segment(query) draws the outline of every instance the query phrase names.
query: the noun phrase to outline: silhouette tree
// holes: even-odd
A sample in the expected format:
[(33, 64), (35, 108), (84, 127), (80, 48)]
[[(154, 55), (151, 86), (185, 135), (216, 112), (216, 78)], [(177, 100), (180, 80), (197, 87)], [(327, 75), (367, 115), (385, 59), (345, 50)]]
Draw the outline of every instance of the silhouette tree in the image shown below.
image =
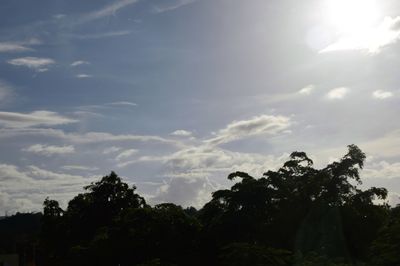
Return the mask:
[(127, 185), (114, 172), (85, 187), (85, 192), (78, 195), (70, 201), (66, 210), (62, 210), (57, 201), (46, 199), (44, 203), (43, 226), (41, 237), (42, 265), (120, 265), (278, 265), (315, 266), (320, 265), (341, 266), (365, 263), (370, 259), (375, 266), (399, 265), (397, 253), (399, 246), (399, 208), (392, 209), (386, 204), (374, 204), (375, 199), (385, 200), (387, 193), (386, 189), (373, 187), (365, 190), (360, 189), (361, 181), (359, 172), (363, 165), (366, 156), (356, 145), (349, 145), (347, 153), (340, 159), (320, 169), (314, 168), (312, 160), (303, 152), (293, 152), (280, 169), (266, 172), (258, 179), (244, 172), (232, 172), (227, 178), (235, 182), (230, 189), (224, 189), (213, 192), (211, 200), (201, 209), (186, 208), (170, 203), (164, 203), (151, 207), (135, 191), (136, 187)]
[[(334, 257), (343, 257), (349, 259), (358, 259), (368, 253), (368, 247), (385, 219), (385, 207), (373, 205), (373, 198), (386, 199), (387, 189), (379, 188), (373, 188), (363, 191), (357, 187), (361, 184), (359, 173), (365, 159), (365, 155), (356, 145), (348, 145), (348, 152), (338, 162), (334, 162), (322, 169), (314, 169), (312, 160), (303, 152), (294, 152), (290, 155), (290, 159), (279, 170), (266, 172), (261, 178), (257, 179), (246, 173), (238, 172), (229, 175), (228, 179), (240, 178), (241, 180), (228, 189), (214, 192), (212, 199), (200, 212), (200, 218), (204, 225), (205, 243), (213, 243), (211, 250), (219, 249), (228, 243), (237, 242), (266, 245), (274, 248), (291, 250), (295, 252), (306, 253), (315, 252), (323, 256)], [(358, 230), (353, 223), (364, 223), (363, 231)]]

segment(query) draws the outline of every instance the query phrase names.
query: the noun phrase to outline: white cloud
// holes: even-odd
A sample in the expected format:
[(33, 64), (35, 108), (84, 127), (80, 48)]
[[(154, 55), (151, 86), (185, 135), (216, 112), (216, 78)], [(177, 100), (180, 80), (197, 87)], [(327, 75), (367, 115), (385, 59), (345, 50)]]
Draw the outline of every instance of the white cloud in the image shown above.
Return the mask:
[(299, 90), (298, 93), (304, 95), (310, 95), (315, 88), (315, 86), (313, 85), (309, 85)]
[(9, 60), (8, 63), (12, 65), (19, 66), (23, 66), (39, 71), (47, 70), (46, 66), (47, 67), (55, 63), (56, 62), (52, 59), (48, 58), (29, 57), (25, 57), (21, 58), (17, 58)]
[(290, 118), (284, 116), (262, 115), (261, 116), (257, 116), (250, 119), (249, 120), (235, 121), (230, 124), (225, 128), (221, 130), (219, 130), (216, 137), (205, 141), (207, 143), (216, 145), (226, 143), (244, 138), (251, 136), (262, 135), (266, 134), (269, 135), (275, 135), (281, 133), (285, 130), (291, 125)]
[(75, 67), (81, 65), (85, 65), (90, 64), (88, 61), (80, 60), (76, 61), (74, 61), (74, 62), (70, 64), (70, 66)]
[(364, 177), (371, 178), (400, 178), (400, 162), (390, 163), (387, 162), (383, 160), (378, 162), (368, 164), (364, 170)]
[(0, 180), (2, 183), (7, 181), (8, 180), (12, 181), (13, 182), (22, 182), (26, 181), (29, 177), (24, 173), (19, 171), (17, 166), (6, 164), (0, 164)]
[(153, 10), (154, 13), (161, 13), (171, 11), (177, 9), (186, 5), (194, 3), (196, 0), (172, 0), (168, 1), (164, 1), (164, 4), (155, 6)]
[(129, 150), (125, 150), (116, 156), (115, 160), (120, 161), (128, 158), (132, 156), (133, 155), (138, 153), (138, 150), (136, 149), (127, 149)]
[(193, 206), (197, 208), (201, 208), (205, 203), (211, 199), (211, 193), (219, 188), (215, 183), (213, 183), (208, 177), (173, 177), (166, 183), (159, 188), (155, 196), (149, 200), (155, 203), (168, 202), (172, 202), (186, 207)]
[(59, 146), (49, 145), (36, 144), (22, 150), (28, 152), (29, 152), (41, 155), (48, 156), (70, 154), (75, 152), (74, 146), (70, 145)]
[(393, 192), (389, 192), (388, 195), (387, 200), (389, 204), (390, 205), (394, 207), (395, 207), (400, 204), (400, 194), (398, 193)]
[(192, 136), (192, 132), (185, 130), (177, 130), (173, 132), (169, 135), (177, 136), (186, 137)]
[(85, 74), (77, 74), (76, 77), (80, 79), (89, 78), (93, 77), (91, 76), (93, 75)]
[(38, 211), (42, 208), (42, 204), (45, 198), (49, 196), (53, 199), (59, 200), (63, 207), (74, 196), (81, 192), (84, 187), (98, 178), (91, 176), (83, 176), (67, 174), (44, 169), (33, 165), (25, 167), (20, 167), (8, 164), (0, 164), (0, 181), (2, 185), (0, 191), (0, 208), (8, 210), (12, 212), (23, 211)]
[(348, 94), (349, 90), (348, 88), (344, 87), (338, 87), (340, 88), (335, 88), (331, 90), (328, 92), (327, 97), (330, 99), (341, 99), (345, 97)]
[(383, 47), (398, 41), (400, 37), (400, 16), (394, 18), (387, 16), (379, 25), (366, 29), (357, 31), (350, 34), (344, 34), (335, 42), (329, 45), (325, 48), (320, 51), (321, 53), (328, 52), (344, 50), (361, 50), (373, 54), (379, 53)]
[(92, 21), (105, 17), (113, 15), (115, 15), (117, 11), (123, 8), (136, 3), (139, 1), (137, 0), (119, 0), (121, 1), (116, 1), (102, 8), (84, 15), (82, 17), (77, 23), (83, 23)]
[(29, 113), (5, 112), (0, 112), (0, 125), (10, 128), (18, 128), (38, 126), (40, 125), (45, 126), (50, 126), (68, 124), (77, 122), (77, 120), (62, 116), (55, 112), (45, 111), (36, 111)]
[(377, 91), (374, 91), (372, 95), (373, 95), (374, 98), (381, 99), (385, 99), (389, 98), (393, 96), (393, 93), (389, 91), (379, 90), (375, 90)]
[(29, 46), (41, 44), (41, 41), (35, 38), (32, 38), (25, 41), (13, 42), (0, 42), (0, 53), (3, 52), (21, 52), (32, 51), (34, 50), (30, 47)]

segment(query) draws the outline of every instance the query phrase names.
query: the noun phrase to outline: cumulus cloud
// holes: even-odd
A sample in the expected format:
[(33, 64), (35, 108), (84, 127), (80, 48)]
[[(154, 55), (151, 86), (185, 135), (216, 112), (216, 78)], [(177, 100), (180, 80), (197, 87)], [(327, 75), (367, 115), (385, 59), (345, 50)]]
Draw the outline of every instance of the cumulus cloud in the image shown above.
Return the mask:
[(218, 131), (215, 138), (209, 139), (204, 142), (215, 145), (222, 144), (245, 138), (252, 136), (261, 135), (275, 135), (282, 132), (287, 129), (288, 129), (291, 124), (290, 119), (284, 116), (262, 115), (260, 116), (256, 116), (248, 120), (235, 121), (230, 124), (225, 128)]
[(5, 182), (9, 180), (13, 182), (22, 182), (27, 180), (30, 178), (24, 173), (19, 171), (18, 167), (14, 165), (4, 164), (0, 164), (0, 181)]
[(59, 201), (64, 206), (71, 198), (82, 191), (82, 188), (98, 178), (91, 176), (83, 176), (67, 174), (44, 169), (33, 165), (25, 167), (20, 167), (8, 164), (0, 164), (0, 180), (2, 184), (0, 192), (0, 208), (14, 212), (19, 211), (38, 211), (42, 208), (42, 204), (45, 198), (49, 196)]
[(173, 132), (169, 135), (184, 137), (187, 137), (192, 136), (192, 132), (185, 130), (177, 130)]
[(362, 30), (355, 32), (351, 32), (351, 34), (342, 34), (337, 41), (329, 45), (320, 51), (321, 53), (345, 50), (358, 50), (365, 51), (371, 54), (375, 54), (380, 52), (383, 47), (387, 46), (396, 42), (400, 39), (400, 16), (394, 18), (387, 16), (378, 26), (372, 27), (368, 29)]
[(4, 211), (3, 212), (2, 215), (6, 214), (11, 215), (15, 213), (16, 211), (23, 212), (30, 212), (38, 207), (30, 200), (25, 198), (16, 198), (8, 193), (0, 191), (0, 210)]
[(374, 98), (382, 100), (385, 99), (389, 98), (393, 96), (393, 93), (389, 91), (379, 90), (375, 90), (377, 91), (374, 91), (372, 95), (373, 95)]
[(201, 208), (206, 202), (210, 200), (212, 192), (218, 189), (218, 186), (207, 177), (174, 177), (167, 182), (159, 188), (155, 196), (149, 200), (155, 203), (166, 202), (173, 202), (180, 205), (188, 207), (193, 206), (197, 208)]
[(168, 167), (170, 176), (180, 176), (184, 173), (190, 173), (191, 174), (198, 173), (203, 176), (210, 176), (216, 173), (224, 173), (228, 174), (234, 171), (246, 171), (255, 175), (259, 175), (266, 169), (274, 168), (282, 162), (287, 156), (279, 157), (269, 156), (257, 154), (238, 152), (231, 151), (216, 147), (204, 145), (203, 146), (193, 147), (180, 150), (166, 157), (161, 158), (164, 164)]
[(338, 87), (340, 88), (335, 88), (329, 91), (327, 95), (328, 98), (331, 99), (341, 99), (345, 97), (348, 94), (349, 90), (348, 88), (344, 87)]
[(68, 124), (77, 122), (78, 121), (61, 115), (55, 112), (45, 111), (35, 111), (30, 113), (5, 112), (0, 112), (0, 125), (4, 127), (13, 128), (19, 128), (39, 126), (50, 126)]
[(53, 145), (49, 145), (35, 144), (36, 145), (32, 145), (27, 148), (23, 149), (23, 151), (24, 151), (41, 155), (48, 156), (70, 154), (75, 152), (75, 150), (74, 146), (70, 145), (58, 146)]
[(22, 66), (30, 68), (40, 72), (45, 71), (46, 71), (48, 66), (52, 65), (56, 62), (52, 59), (48, 58), (28, 57), (24, 57), (20, 58), (17, 58), (9, 60), (8, 63), (15, 66)]
[(76, 67), (77, 66), (90, 64), (88, 61), (80, 60), (76, 61), (75, 61), (69, 65), (72, 67)]

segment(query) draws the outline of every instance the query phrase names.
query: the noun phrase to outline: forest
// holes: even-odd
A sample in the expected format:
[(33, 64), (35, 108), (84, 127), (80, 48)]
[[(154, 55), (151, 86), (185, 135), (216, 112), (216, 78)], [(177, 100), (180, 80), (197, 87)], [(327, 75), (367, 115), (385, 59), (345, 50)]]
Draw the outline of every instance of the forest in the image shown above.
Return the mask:
[(303, 152), (293, 152), (280, 169), (267, 171), (260, 177), (254, 177), (244, 172), (230, 173), (227, 178), (233, 182), (231, 188), (215, 191), (210, 201), (200, 209), (189, 207), (185, 208), (171, 203), (166, 203), (150, 206), (143, 197), (136, 193), (136, 187), (128, 185), (114, 172), (85, 187), (84, 192), (71, 199), (65, 209), (61, 208), (58, 202), (48, 198), (44, 201), (42, 213), (19, 213), (0, 220), (0, 253), (17, 253), (39, 266), (90, 265), (103, 266), (197, 265), (246, 266), (250, 265), (299, 266), (348, 266), (352, 265), (377, 266), (389, 266), (400, 265), (400, 206), (389, 206), (385, 200), (388, 192), (385, 188), (372, 187), (368, 189), (361, 189), (362, 180), (360, 175), (366, 156), (356, 145), (349, 145), (347, 155), (321, 169), (314, 168), (312, 160)]

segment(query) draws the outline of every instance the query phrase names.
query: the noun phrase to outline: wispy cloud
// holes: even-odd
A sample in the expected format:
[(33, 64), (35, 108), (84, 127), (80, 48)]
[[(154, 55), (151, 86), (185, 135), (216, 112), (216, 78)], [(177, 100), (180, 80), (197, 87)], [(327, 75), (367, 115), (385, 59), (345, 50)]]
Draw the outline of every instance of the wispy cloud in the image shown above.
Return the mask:
[(61, 115), (55, 112), (45, 111), (36, 111), (29, 113), (5, 112), (0, 112), (0, 125), (11, 128), (19, 128), (39, 126), (50, 126), (68, 124), (77, 122), (78, 121)]
[(307, 86), (299, 90), (298, 93), (304, 95), (310, 95), (313, 91), (315, 88), (315, 86), (313, 85), (307, 85)]
[(97, 167), (93, 167), (78, 165), (66, 165), (61, 167), (63, 168), (61, 169), (70, 170), (87, 171), (95, 171), (99, 169)]
[(20, 52), (33, 51), (33, 48), (29, 47), (29, 46), (41, 44), (41, 41), (35, 38), (30, 39), (25, 41), (13, 42), (0, 42), (0, 53), (9, 52)]
[(1, 80), (0, 81), (0, 105), (9, 100), (10, 96), (14, 95), (13, 94), (13, 90), (10, 85), (9, 85), (5, 82)]
[(126, 150), (117, 155), (115, 159), (116, 161), (120, 161), (128, 158), (132, 156), (133, 155), (138, 153), (138, 150), (136, 149), (130, 149)]
[(75, 61), (69, 65), (72, 67), (76, 67), (77, 66), (90, 64), (88, 61), (80, 60), (76, 61)]
[[(165, 144), (180, 147), (184, 146), (181, 142), (153, 135), (116, 134), (113, 134), (105, 132), (89, 132), (81, 134), (77, 133), (67, 133), (59, 129), (45, 128), (36, 128), (28, 127), (24, 123), (25, 127), (19, 126), (19, 129), (15, 126), (0, 130), (0, 138), (3, 138), (19, 136), (40, 136), (59, 139), (78, 144), (83, 144), (113, 142), (122, 142), (126, 141), (139, 142), (149, 142)], [(66, 121), (58, 121), (58, 123), (52, 121), (40, 122), (34, 121), (36, 125), (51, 125), (50, 122), (51, 122), (55, 125), (70, 123), (79, 121), (63, 117), (65, 119), (69, 119)], [(2, 123), (2, 112), (0, 112), (0, 126)], [(31, 127), (32, 122), (28, 121)]]
[(108, 154), (115, 153), (121, 150), (122, 148), (114, 146), (104, 149), (102, 153), (104, 154)]
[(393, 43), (397, 42), (400, 38), (400, 16), (393, 18), (388, 16), (384, 18), (384, 20), (378, 26), (367, 29), (354, 32), (350, 34), (344, 34), (335, 42), (329, 45), (325, 48), (320, 51), (320, 53), (331, 52), (335, 51), (348, 50), (358, 50), (365, 51), (371, 54), (375, 54), (380, 52), (382, 48)]
[(139, 1), (137, 0), (121, 0), (113, 3), (102, 8), (88, 13), (83, 15), (80, 20), (77, 21), (77, 23), (83, 23), (92, 21), (105, 17), (113, 15), (115, 15), (117, 11), (123, 8), (136, 3)]
[(40, 155), (49, 156), (57, 155), (70, 154), (75, 152), (75, 150), (74, 146), (70, 145), (59, 146), (51, 145), (34, 144), (34, 145), (29, 146), (28, 148), (24, 148), (23, 151), (32, 153)]
[(46, 68), (55, 63), (56, 62), (52, 59), (48, 58), (28, 57), (23, 57), (21, 58), (17, 58), (9, 60), (8, 63), (15, 66), (23, 66), (41, 72), (48, 69)]
[(14, 43), (0, 42), (0, 52), (19, 52), (32, 51), (32, 49), (23, 45), (16, 43)]
[(108, 103), (105, 105), (118, 106), (129, 106), (133, 107), (138, 105), (137, 104), (132, 102), (124, 101), (117, 101), (119, 102), (114, 102)]
[(56, 14), (52, 16), (54, 19), (62, 19), (66, 17), (66, 15), (64, 14)]
[(121, 30), (117, 31), (111, 31), (98, 33), (76, 34), (71, 34), (67, 36), (73, 38), (77, 39), (82, 40), (98, 39), (112, 37), (122, 36), (131, 34), (133, 32), (130, 30)]
[(155, 13), (161, 13), (171, 11), (192, 3), (196, 2), (196, 0), (172, 0), (167, 1), (163, 1), (163, 4), (161, 4), (154, 6), (153, 11)]

